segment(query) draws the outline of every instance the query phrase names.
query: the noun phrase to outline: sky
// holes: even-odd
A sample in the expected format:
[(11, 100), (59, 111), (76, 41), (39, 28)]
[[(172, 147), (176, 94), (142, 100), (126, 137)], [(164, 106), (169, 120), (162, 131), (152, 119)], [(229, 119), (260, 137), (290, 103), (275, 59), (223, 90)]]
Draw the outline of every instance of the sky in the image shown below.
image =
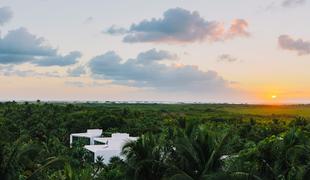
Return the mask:
[(182, 102), (233, 103), (265, 103), (269, 104), (288, 103), (310, 103), (310, 28), (309, 24), (310, 12), (310, 0), (190, 0), (158, 0), (154, 1), (136, 0), (93, 0), (89, 1), (81, 0), (0, 0), (0, 101), (16, 100), (71, 101), (159, 101)]

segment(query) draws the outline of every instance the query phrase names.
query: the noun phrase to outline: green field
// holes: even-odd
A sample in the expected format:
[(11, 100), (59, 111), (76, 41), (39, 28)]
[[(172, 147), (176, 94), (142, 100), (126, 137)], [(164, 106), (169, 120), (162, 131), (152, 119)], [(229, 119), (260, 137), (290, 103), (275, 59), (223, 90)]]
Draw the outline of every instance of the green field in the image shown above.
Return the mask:
[(222, 110), (234, 113), (247, 115), (263, 115), (270, 116), (274, 115), (293, 116), (299, 116), (310, 117), (310, 105), (236, 105), (234, 106), (225, 106), (221, 108)]

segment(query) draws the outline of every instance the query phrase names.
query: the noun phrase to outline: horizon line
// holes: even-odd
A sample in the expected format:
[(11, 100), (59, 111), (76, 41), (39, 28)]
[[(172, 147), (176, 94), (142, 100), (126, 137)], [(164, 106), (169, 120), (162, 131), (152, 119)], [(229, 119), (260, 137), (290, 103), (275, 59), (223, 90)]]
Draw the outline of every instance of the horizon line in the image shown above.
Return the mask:
[(255, 105), (260, 106), (258, 105), (271, 106), (283, 106), (298, 105), (302, 105), (307, 106), (305, 105), (310, 105), (310, 101), (309, 103), (261, 103), (241, 102), (213, 102), (193, 101), (151, 101), (147, 100), (143, 101), (139, 100), (107, 100), (103, 101), (99, 100), (42, 100), (38, 99), (36, 100), (0, 100), (0, 103), (6, 103), (11, 102), (24, 103), (28, 102), (29, 103), (37, 103), (37, 101), (40, 101), (40, 103), (63, 103), (74, 104), (83, 103), (112, 104), (169, 104), (167, 105), (172, 104), (170, 105), (177, 104), (189, 104), (187, 105), (194, 104), (199, 104), (204, 105), (202, 104), (225, 105)]

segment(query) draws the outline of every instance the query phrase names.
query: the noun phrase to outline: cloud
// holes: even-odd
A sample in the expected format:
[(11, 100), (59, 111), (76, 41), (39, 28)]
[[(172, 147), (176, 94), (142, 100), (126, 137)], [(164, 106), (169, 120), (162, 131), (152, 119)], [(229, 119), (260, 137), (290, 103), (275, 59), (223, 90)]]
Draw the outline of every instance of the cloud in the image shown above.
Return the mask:
[(217, 61), (220, 62), (235, 62), (239, 60), (237, 58), (232, 56), (228, 54), (223, 54), (219, 56), (218, 55)]
[(83, 55), (81, 53), (77, 51), (72, 51), (74, 52), (71, 52), (67, 55), (63, 56), (59, 55), (52, 56), (39, 59), (32, 61), (32, 65), (33, 64), (40, 66), (65, 66), (72, 65), (76, 63), (78, 58), (79, 58)]
[(83, 82), (77, 81), (66, 81), (65, 84), (66, 86), (73, 87), (81, 88), (86, 86)]
[(154, 48), (144, 52), (140, 53), (136, 58), (138, 63), (143, 64), (148, 64), (152, 63), (156, 61), (161, 61), (166, 59), (167, 60), (174, 60), (178, 59), (177, 55), (175, 54), (173, 54), (167, 51), (160, 50), (158, 51)]
[(282, 2), (282, 6), (285, 7), (293, 7), (301, 5), (306, 3), (306, 0), (285, 0)]
[(13, 13), (11, 9), (8, 7), (1, 7), (0, 10), (0, 25), (2, 25), (8, 22), (13, 17)]
[(267, 5), (264, 9), (267, 11), (273, 10), (279, 8), (292, 8), (297, 7), (303, 5), (308, 1), (306, 0), (273, 0), (275, 1), (271, 1), (271, 3)]
[(38, 37), (30, 33), (24, 28), (20, 28), (18, 29), (9, 31), (3, 38), (0, 38), (0, 64), (19, 64), (28, 62), (29, 63), (35, 64), (39, 66), (50, 66), (54, 65), (59, 66), (64, 66), (74, 64), (78, 61), (76, 60), (82, 55), (78, 52), (72, 52), (65, 56), (59, 55), (56, 49), (46, 45), (46, 41), (43, 37)]
[(15, 30), (9, 31), (7, 35), (0, 40), (0, 52), (4, 54), (24, 55), (33, 56), (48, 56), (52, 55), (56, 53), (56, 49), (52, 49), (51, 47), (45, 46), (43, 45), (45, 40), (42, 38), (36, 37), (35, 35), (31, 34), (24, 28), (20, 28)]
[(11, 76), (28, 77), (60, 77), (59, 73), (57, 72), (37, 72), (33, 70), (23, 70), (19, 69), (12, 65), (7, 65), (3, 66), (0, 66), (0, 75), (7, 76)]
[(68, 69), (67, 73), (68, 73), (69, 76), (74, 77), (79, 77), (84, 74), (86, 74), (86, 71), (84, 66), (79, 66), (77, 67), (76, 67), (72, 69)]
[(225, 80), (214, 71), (201, 71), (197, 66), (173, 64), (164, 63), (164, 60), (168, 59), (173, 60), (174, 58), (170, 53), (153, 49), (146, 52), (141, 53), (135, 58), (129, 59), (124, 62), (122, 58), (114, 52), (110, 51), (104, 54), (91, 59), (88, 65), (91, 72), (94, 77), (112, 81), (115, 84), (119, 84), (143, 88), (157, 89), (167, 91), (177, 91), (213, 93), (230, 90), (229, 86), (229, 82)]
[(227, 36), (228, 37), (233, 38), (238, 36), (242, 36), (246, 37), (250, 36), (250, 33), (247, 31), (248, 25), (247, 21), (246, 21), (242, 19), (234, 19), (232, 23), (230, 28), (229, 29)]
[(89, 17), (87, 17), (84, 21), (83, 23), (85, 24), (89, 24), (93, 22), (94, 20), (95, 19), (91, 16)]
[(112, 35), (123, 35), (127, 33), (128, 32), (125, 28), (119, 27), (115, 25), (113, 25), (105, 31), (102, 33), (106, 33)]
[(294, 39), (288, 35), (280, 35), (278, 39), (278, 43), (281, 49), (288, 50), (297, 52), (297, 54), (301, 56), (302, 55), (306, 55), (310, 54), (310, 41), (305, 41), (301, 39)]
[(197, 11), (191, 12), (187, 10), (180, 8), (176, 8), (172, 9), (169, 9), (163, 13), (163, 18), (154, 18), (150, 20), (144, 20), (137, 24), (132, 24), (128, 30), (121, 29), (121, 31), (113, 26), (106, 31), (112, 34), (125, 34), (123, 41), (129, 43), (143, 42), (170, 43), (186, 43), (200, 41), (221, 41), (237, 37), (244, 36), (242, 37), (249, 36), (249, 33), (247, 32), (248, 24), (245, 20), (239, 19), (233, 21), (230, 28), (226, 30), (223, 24), (219, 22), (215, 21), (208, 21), (201, 17)]

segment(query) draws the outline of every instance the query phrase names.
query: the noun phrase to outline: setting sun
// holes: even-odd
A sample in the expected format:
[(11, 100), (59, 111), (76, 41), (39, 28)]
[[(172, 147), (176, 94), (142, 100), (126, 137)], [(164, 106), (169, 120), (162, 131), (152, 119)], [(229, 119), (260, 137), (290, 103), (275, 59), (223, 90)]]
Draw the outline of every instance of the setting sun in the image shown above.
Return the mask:
[(111, 179), (210, 179), (281, 179), (310, 180), (310, 143), (310, 6), (310, 0), (158, 0), (150, 2), (145, 0), (123, 0), (119, 1), (99, 0), (0, 0), (0, 180), (29, 179), (86, 179), (90, 180)]

